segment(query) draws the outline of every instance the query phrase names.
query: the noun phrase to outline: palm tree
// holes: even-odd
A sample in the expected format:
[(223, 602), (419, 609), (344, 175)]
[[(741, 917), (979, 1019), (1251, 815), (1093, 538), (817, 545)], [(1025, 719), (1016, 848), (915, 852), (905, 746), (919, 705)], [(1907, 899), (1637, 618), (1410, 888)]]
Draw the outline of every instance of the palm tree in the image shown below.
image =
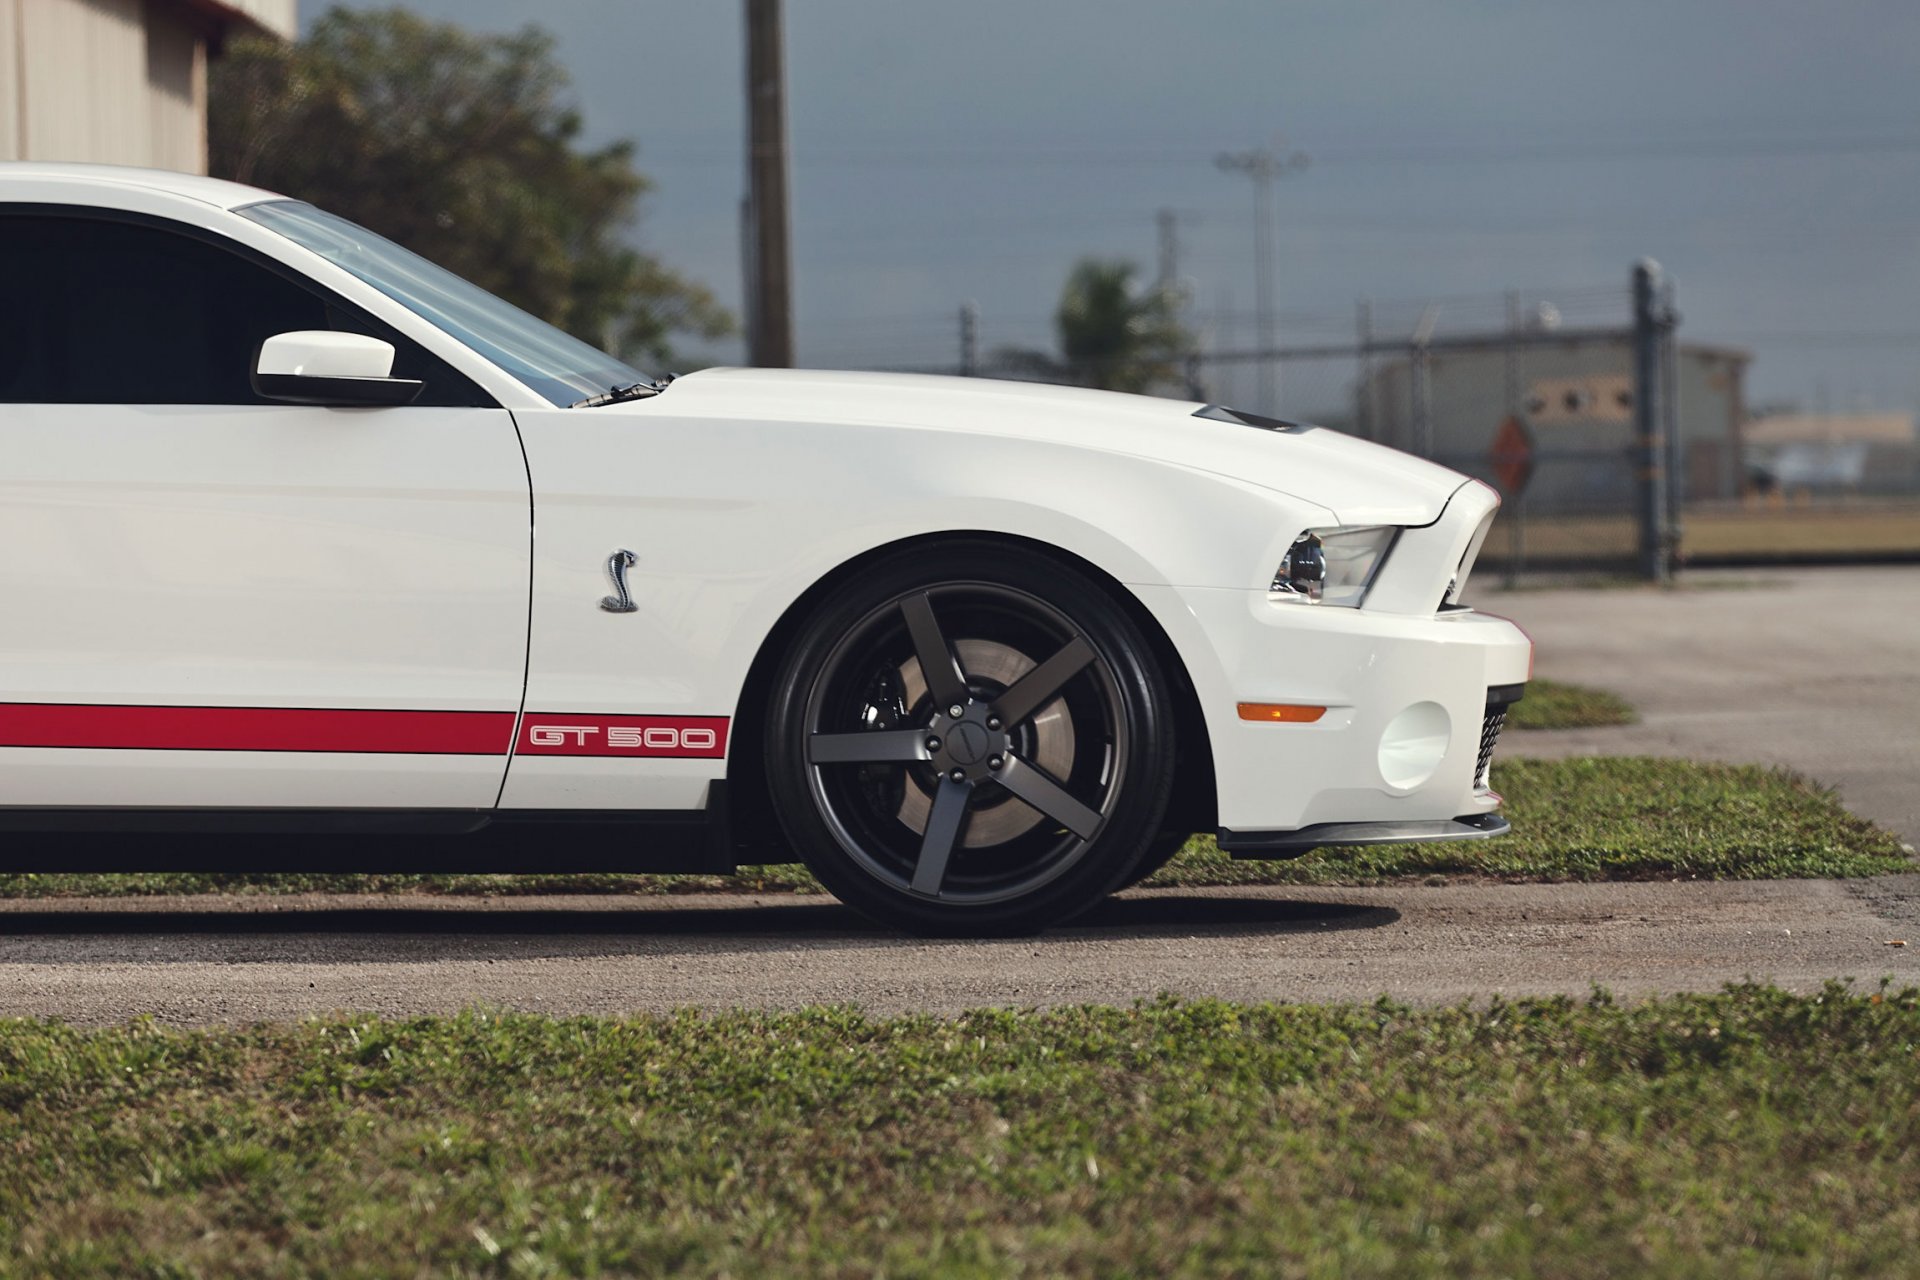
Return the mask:
[(1029, 349), (1004, 349), (996, 353), (997, 363), (1028, 376), (1117, 391), (1142, 393), (1162, 384), (1184, 385), (1182, 365), (1192, 340), (1178, 323), (1176, 298), (1165, 289), (1135, 290), (1133, 278), (1139, 268), (1127, 260), (1084, 258), (1075, 264), (1066, 281), (1054, 319), (1061, 357)]

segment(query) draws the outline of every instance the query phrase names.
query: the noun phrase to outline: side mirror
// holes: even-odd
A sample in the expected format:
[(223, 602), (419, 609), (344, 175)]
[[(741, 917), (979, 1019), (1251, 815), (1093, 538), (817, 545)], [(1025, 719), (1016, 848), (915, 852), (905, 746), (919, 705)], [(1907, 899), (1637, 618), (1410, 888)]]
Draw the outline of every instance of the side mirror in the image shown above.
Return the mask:
[(261, 346), (252, 371), (252, 388), (263, 398), (301, 404), (344, 406), (406, 405), (416, 398), (424, 385), (418, 380), (389, 377), (395, 353), (392, 344), (367, 335), (329, 331), (295, 331), (270, 336)]

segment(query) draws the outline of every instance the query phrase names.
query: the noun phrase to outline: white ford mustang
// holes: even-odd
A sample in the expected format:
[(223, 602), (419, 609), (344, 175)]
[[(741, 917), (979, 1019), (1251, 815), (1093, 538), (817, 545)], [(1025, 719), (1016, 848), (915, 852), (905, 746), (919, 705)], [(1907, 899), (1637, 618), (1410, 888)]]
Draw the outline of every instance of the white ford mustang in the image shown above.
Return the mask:
[(365, 230), (304, 203), (222, 181), (127, 169), (9, 163), (0, 167), (0, 820), (9, 864), (47, 869), (531, 869), (713, 872), (799, 856), (847, 903), (909, 930), (1005, 932), (1058, 922), (1157, 868), (1191, 831), (1212, 830), (1234, 855), (1285, 858), (1317, 845), (1496, 835), (1507, 828), (1487, 779), (1493, 736), (1530, 675), (1531, 644), (1513, 624), (1456, 603), (1498, 503), (1492, 491), (1444, 468), (1336, 433), (1206, 405), (1025, 384), (869, 374), (715, 369), (657, 383)]

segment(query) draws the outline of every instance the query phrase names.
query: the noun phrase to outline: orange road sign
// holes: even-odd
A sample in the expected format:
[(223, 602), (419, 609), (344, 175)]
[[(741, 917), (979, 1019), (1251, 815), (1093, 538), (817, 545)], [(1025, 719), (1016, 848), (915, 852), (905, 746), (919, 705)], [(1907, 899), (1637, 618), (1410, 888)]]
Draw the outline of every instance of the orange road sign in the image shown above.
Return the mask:
[(1524, 490), (1533, 473), (1535, 448), (1532, 434), (1519, 417), (1510, 415), (1501, 424), (1495, 433), (1489, 453), (1489, 458), (1495, 478), (1504, 496), (1517, 497)]

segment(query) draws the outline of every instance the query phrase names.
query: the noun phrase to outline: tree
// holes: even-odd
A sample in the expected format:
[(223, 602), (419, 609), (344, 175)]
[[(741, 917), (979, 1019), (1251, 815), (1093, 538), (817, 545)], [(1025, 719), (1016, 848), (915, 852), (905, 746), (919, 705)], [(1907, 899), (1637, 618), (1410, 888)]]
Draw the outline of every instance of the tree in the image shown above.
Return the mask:
[(1072, 267), (1054, 317), (1060, 358), (1032, 350), (1006, 349), (995, 354), (1001, 363), (1028, 375), (1104, 389), (1140, 393), (1165, 384), (1184, 384), (1182, 364), (1192, 340), (1178, 323), (1176, 298), (1163, 289), (1137, 291), (1132, 284), (1138, 266), (1125, 260), (1084, 258)]
[(568, 77), (553, 59), (553, 40), (534, 26), (510, 36), (480, 35), (399, 10), (355, 11), (336, 8), (319, 19), (304, 39), (292, 45), (255, 38), (235, 40), (210, 75), (209, 148), (212, 174), (273, 189), (353, 219), (589, 342), (642, 362), (665, 364), (675, 333), (717, 338), (732, 332), (732, 318), (706, 288), (681, 276), (625, 239), (649, 182), (633, 167), (634, 145), (626, 140), (592, 150), (580, 148), (581, 117), (562, 101)]

